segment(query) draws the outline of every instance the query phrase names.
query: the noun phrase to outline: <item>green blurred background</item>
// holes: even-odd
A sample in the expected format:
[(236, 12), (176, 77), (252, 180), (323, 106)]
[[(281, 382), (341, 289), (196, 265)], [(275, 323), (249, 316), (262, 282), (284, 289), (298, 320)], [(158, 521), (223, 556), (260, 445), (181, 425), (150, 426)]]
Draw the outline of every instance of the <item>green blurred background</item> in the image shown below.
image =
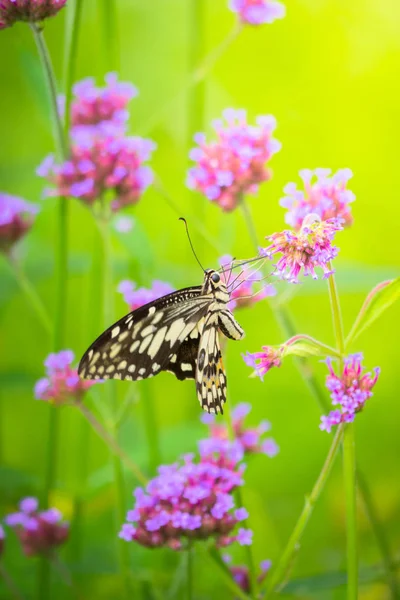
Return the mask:
[[(261, 244), (265, 235), (283, 228), (284, 210), (277, 205), (285, 183), (298, 180), (299, 168), (351, 168), (355, 175), (349, 186), (356, 194), (353, 227), (337, 236), (340, 253), (335, 265), (347, 331), (368, 291), (377, 282), (397, 275), (400, 261), (398, 179), (400, 24), (400, 5), (390, 0), (304, 0), (287, 2), (287, 18), (270, 25), (245, 29), (218, 60), (201, 85), (189, 89), (186, 83), (195, 65), (229, 35), (236, 21), (225, 0), (118, 0), (116, 26), (105, 17), (108, 1), (84, 0), (77, 65), (77, 79), (93, 75), (100, 85), (106, 72), (117, 69), (121, 80), (135, 83), (141, 95), (131, 102), (130, 131), (153, 138), (158, 144), (152, 164), (175, 204), (191, 225), (193, 241), (203, 263), (214, 268), (219, 255), (252, 256), (253, 248), (240, 210), (227, 215), (184, 186), (192, 133), (197, 130), (210, 131), (209, 123), (227, 106), (247, 109), (251, 120), (258, 114), (273, 114), (278, 120), (277, 136), (284, 148), (272, 159), (273, 177), (250, 202)], [(259, 455), (250, 461), (244, 492), (254, 536), (256, 562), (266, 558), (276, 560), (320, 471), (330, 443), (330, 436), (318, 430), (320, 410), (290, 359), (261, 381), (252, 378), (239, 353), (284, 341), (267, 303), (236, 314), (247, 335), (243, 342), (227, 344), (230, 403), (252, 402), (251, 423), (268, 418), (281, 451), (273, 460)], [(18, 248), (26, 271), (50, 312), (54, 313), (54, 249), (57, 235), (55, 199), (41, 200), (44, 182), (35, 176), (35, 168), (53, 148), (48, 103), (36, 50), (28, 26), (19, 25), (0, 33), (0, 189), (42, 204), (41, 212), (31, 233)], [(43, 360), (52, 347), (8, 269), (1, 260), (0, 323), (0, 394), (1, 514), (14, 509), (21, 495), (41, 495), (47, 454), (54, 452), (48, 441), (49, 406), (33, 399), (32, 386), (43, 373)], [(75, 499), (80, 498), (81, 515), (62, 554), (85, 598), (120, 598), (120, 581), (116, 564), (113, 476), (108, 450), (73, 408), (62, 408), (57, 481), (51, 500), (70, 520)], [(363, 351), (367, 367), (382, 366), (382, 373), (373, 398), (356, 424), (357, 461), (365, 474), (395, 557), (400, 540), (399, 411), (398, 328), (400, 309), (397, 304), (357, 341), (354, 351)], [(115, 287), (125, 277), (147, 286), (156, 278), (171, 282), (177, 288), (200, 283), (202, 275), (190, 252), (178, 215), (155, 189), (149, 189), (138, 205), (126, 211), (136, 219), (132, 234), (113, 238)], [(174, 461), (178, 454), (195, 449), (196, 440), (205, 435), (192, 382), (181, 383), (166, 373), (148, 383), (117, 385), (121, 404), (130, 390), (132, 402), (120, 433), (121, 444), (148, 473), (150, 456), (143, 425), (145, 397), (152, 396), (163, 462)], [(71, 243), (66, 344), (79, 357), (102, 327), (99, 264), (100, 242), (92, 218), (78, 202), (70, 200), (69, 230)], [(345, 524), (343, 483), (339, 458), (308, 526), (291, 575), (294, 580), (345, 569)], [(134, 598), (179, 598), (184, 590), (170, 584), (181, 557), (169, 550), (149, 551), (130, 543)], [(321, 281), (299, 285), (289, 303), (298, 331), (311, 334), (328, 343), (334, 343), (326, 284)], [(36, 596), (36, 559), (24, 559), (10, 533), (5, 561), (29, 599)], [(199, 553), (195, 566), (195, 599), (230, 596), (220, 578)], [(45, 24), (45, 34), (59, 79), (62, 75), (64, 29), (67, 10)], [(363, 569), (382, 560), (361, 503), (359, 507), (360, 562)], [(297, 598), (344, 599), (344, 587), (322, 590), (313, 579), (314, 592), (296, 589)], [(390, 598), (385, 584), (376, 581), (360, 588), (362, 600)], [(70, 598), (70, 591), (54, 576), (51, 598)], [(134, 482), (127, 472), (126, 507), (131, 507)], [(114, 293), (116, 317), (127, 311), (121, 296)], [(315, 359), (316, 374), (323, 385), (326, 368)], [(232, 551), (236, 563), (244, 563), (244, 550), (238, 547)], [(196, 225), (201, 220), (210, 240), (205, 240)], [(0, 581), (0, 599), (8, 597)]]

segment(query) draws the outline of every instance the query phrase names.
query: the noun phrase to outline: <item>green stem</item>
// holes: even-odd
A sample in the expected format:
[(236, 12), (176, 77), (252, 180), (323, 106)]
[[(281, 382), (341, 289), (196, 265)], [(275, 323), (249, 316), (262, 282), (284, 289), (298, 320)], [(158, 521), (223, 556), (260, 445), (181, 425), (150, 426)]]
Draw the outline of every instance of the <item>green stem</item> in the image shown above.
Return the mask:
[[(357, 529), (356, 486), (355, 445), (354, 423), (348, 423), (345, 428), (343, 444), (343, 471), (346, 505), (347, 557), (347, 596), (348, 600), (357, 600), (358, 594), (358, 562)], [(328, 279), (328, 284), (332, 315), (337, 347), (343, 357), (345, 348), (345, 342), (339, 296), (334, 273)], [(339, 360), (341, 374), (342, 373), (344, 364), (343, 358)], [(332, 270), (331, 264), (328, 264), (328, 269)]]
[(340, 425), (337, 429), (336, 433), (324, 464), (319, 476), (310, 494), (306, 499), (304, 508), (289, 539), (284, 551), (279, 560), (276, 566), (266, 579), (265, 592), (266, 590), (265, 600), (272, 597), (278, 585), (283, 583), (286, 577), (294, 556), (299, 546), (302, 535), (311, 516), (315, 505), (326, 482), (331, 470), (343, 436), (344, 426)]
[(6, 262), (17, 282), (30, 304), (47, 334), (51, 337), (52, 331), (52, 326), (50, 318), (42, 301), (21, 267), (17, 262), (10, 257), (5, 257), (7, 258)]
[(114, 70), (118, 71), (120, 66), (120, 59), (118, 30), (117, 15), (117, 5), (116, 0), (100, 0), (99, 4), (102, 32), (102, 39), (107, 41), (103, 45), (104, 57), (103, 64), (106, 66), (107, 70)]
[(159, 433), (159, 429), (157, 421), (154, 398), (152, 392), (152, 381), (141, 381), (140, 384), (141, 400), (141, 404), (147, 441), (148, 453), (148, 464), (150, 473), (155, 474), (158, 466), (161, 464), (161, 455)]
[(193, 600), (193, 547), (191, 541), (189, 541), (186, 553), (187, 555), (187, 563), (186, 567), (187, 567), (186, 590), (186, 596), (187, 600)]
[(223, 562), (221, 558), (217, 553), (215, 549), (203, 550), (203, 555), (208, 559), (212, 566), (216, 566), (223, 581), (227, 587), (227, 588), (231, 590), (235, 598), (239, 598), (241, 600), (250, 600), (250, 596), (245, 592), (242, 589), (235, 581), (229, 569)]
[(1, 561), (0, 562), (0, 578), (3, 579), (5, 585), (10, 593), (10, 598), (14, 598), (16, 600), (25, 600), (22, 594), (18, 588), (15, 582)]
[(72, 89), (75, 76), (77, 57), (78, 44), (81, 20), (83, 0), (75, 0), (68, 4), (68, 18), (66, 30), (66, 39), (64, 57), (63, 89), (65, 97), (64, 132), (65, 140), (69, 139), (71, 116), (70, 109), (72, 98)]

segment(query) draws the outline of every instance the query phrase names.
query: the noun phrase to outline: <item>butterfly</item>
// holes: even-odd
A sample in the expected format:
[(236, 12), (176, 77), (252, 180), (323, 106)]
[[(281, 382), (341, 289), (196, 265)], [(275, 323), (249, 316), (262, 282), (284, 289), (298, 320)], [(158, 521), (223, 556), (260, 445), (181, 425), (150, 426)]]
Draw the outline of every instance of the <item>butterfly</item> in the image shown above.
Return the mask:
[(135, 310), (116, 322), (97, 338), (84, 354), (77, 369), (81, 379), (114, 379), (136, 381), (152, 377), (163, 371), (171, 372), (180, 380), (195, 379), (197, 396), (202, 408), (210, 413), (223, 413), (223, 406), (226, 400), (227, 379), (223, 363), (219, 338), (220, 333), (234, 341), (244, 338), (244, 332), (227, 306), (230, 298), (226, 282), (217, 270), (209, 269), (204, 271), (204, 280), (201, 286), (188, 287), (166, 295)]

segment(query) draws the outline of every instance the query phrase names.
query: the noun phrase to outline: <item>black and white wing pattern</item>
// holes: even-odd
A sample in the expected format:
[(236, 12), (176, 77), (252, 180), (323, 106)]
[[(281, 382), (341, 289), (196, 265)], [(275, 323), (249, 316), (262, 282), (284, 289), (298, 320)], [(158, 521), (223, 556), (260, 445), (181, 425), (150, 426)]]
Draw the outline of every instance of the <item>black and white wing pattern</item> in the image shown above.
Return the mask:
[(195, 365), (193, 357), (197, 352), (199, 341), (199, 324), (208, 311), (211, 299), (201, 294), (203, 288), (199, 286), (174, 292), (143, 306), (127, 315), (106, 330), (89, 348), (81, 359), (78, 370), (79, 376), (83, 379), (115, 379), (136, 381), (154, 376), (163, 370), (170, 370), (180, 379), (194, 377)]
[(223, 364), (219, 340), (218, 323), (218, 315), (215, 311), (206, 316), (199, 345), (197, 361), (196, 378), (196, 388), (197, 394), (201, 407), (210, 413), (223, 413), (223, 405), (226, 400), (226, 390), (227, 382), (225, 370)]

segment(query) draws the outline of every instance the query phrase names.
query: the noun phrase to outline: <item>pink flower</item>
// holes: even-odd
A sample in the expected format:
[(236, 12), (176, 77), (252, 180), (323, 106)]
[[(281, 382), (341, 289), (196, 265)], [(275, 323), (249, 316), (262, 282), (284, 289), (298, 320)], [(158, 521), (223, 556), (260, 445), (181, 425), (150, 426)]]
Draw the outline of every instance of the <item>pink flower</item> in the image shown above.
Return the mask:
[(271, 178), (271, 171), (265, 167), (270, 158), (280, 149), (280, 144), (271, 136), (277, 124), (272, 116), (261, 116), (256, 119), (257, 126), (252, 126), (247, 123), (246, 111), (242, 110), (227, 109), (222, 113), (226, 123), (221, 120), (217, 120), (213, 123), (217, 138), (214, 142), (207, 143), (205, 135), (200, 133), (196, 134), (195, 140), (199, 146), (191, 150), (190, 157), (196, 164), (189, 172), (187, 182), (188, 187), (202, 193), (210, 200), (217, 203), (224, 211), (231, 211), (240, 203), (241, 197), (245, 194), (256, 194), (259, 184)]
[(97, 200), (112, 195), (111, 208), (114, 212), (125, 206), (137, 203), (148, 186), (152, 183), (153, 173), (149, 166), (144, 164), (150, 157), (155, 145), (152, 141), (138, 137), (128, 137), (108, 135), (93, 135), (82, 128), (72, 144), (70, 159), (61, 165), (56, 165), (52, 156), (47, 157), (37, 170), (38, 175), (46, 177), (56, 188), (45, 193), (50, 196), (70, 196), (80, 199), (86, 204), (91, 205)]
[(12, 246), (28, 232), (32, 225), (34, 220), (34, 216), (39, 211), (39, 207), (24, 200), (18, 197), (0, 193), (0, 251), (8, 252)]
[[(239, 587), (246, 593), (251, 593), (251, 583), (249, 575), (248, 567), (244, 566), (234, 566), (230, 564), (232, 560), (230, 555), (224, 554), (222, 558), (227, 565), (231, 573), (233, 578)], [(260, 584), (265, 578), (267, 574), (270, 569), (272, 564), (270, 560), (265, 560), (260, 563), (260, 573), (257, 578), (257, 582)]]
[[(232, 310), (236, 308), (241, 308), (250, 306), (265, 298), (276, 295), (276, 288), (271, 284), (261, 282), (263, 278), (261, 273), (244, 265), (236, 275), (232, 268), (232, 257), (229, 255), (224, 255), (219, 260), (219, 264), (225, 269), (221, 274), (222, 280), (226, 283), (230, 296), (230, 300), (228, 307)], [(262, 283), (259, 287), (257, 283)]]
[(65, 5), (68, 0), (0, 0), (0, 30), (12, 26), (16, 21), (40, 22), (57, 14)]
[(258, 25), (266, 23), (270, 23), (285, 16), (286, 12), (285, 6), (278, 2), (270, 0), (229, 0), (229, 8), (234, 12), (238, 14), (242, 23), (252, 25)]
[(80, 400), (88, 388), (97, 383), (92, 381), (84, 381), (79, 378), (77, 370), (71, 367), (74, 357), (73, 351), (68, 350), (64, 350), (57, 353), (52, 353), (45, 359), (46, 377), (38, 380), (35, 386), (35, 395), (36, 399), (44, 400), (54, 404), (59, 405), (76, 400)]
[(338, 255), (338, 248), (332, 244), (335, 234), (343, 228), (338, 219), (331, 219), (327, 221), (320, 221), (318, 215), (310, 214), (303, 222), (302, 229), (298, 233), (288, 230), (266, 237), (272, 244), (267, 248), (262, 250), (262, 254), (270, 259), (277, 254), (283, 255), (275, 265), (275, 274), (296, 284), (302, 271), (305, 277), (309, 275), (314, 279), (318, 278), (315, 270), (318, 266), (324, 271), (324, 278), (329, 277), (333, 272), (328, 264)]
[(304, 185), (304, 190), (297, 190), (297, 184), (291, 182), (285, 186), (284, 191), (286, 195), (280, 202), (281, 206), (289, 209), (285, 218), (286, 222), (296, 230), (301, 229), (304, 219), (311, 214), (317, 214), (323, 222), (333, 218), (340, 219), (344, 227), (352, 225), (353, 220), (351, 209), (351, 204), (355, 199), (354, 193), (347, 189), (347, 185), (353, 174), (350, 169), (341, 169), (331, 176), (331, 169), (319, 169), (313, 171), (306, 169), (299, 172)]
[(373, 374), (369, 372), (365, 374), (362, 362), (363, 357), (361, 353), (357, 353), (349, 356), (345, 360), (342, 374), (337, 375), (333, 368), (331, 359), (327, 357), (326, 361), (329, 371), (326, 381), (326, 386), (331, 393), (332, 405), (339, 405), (339, 409), (330, 412), (328, 416), (321, 416), (320, 430), (325, 430), (329, 433), (332, 427), (344, 422), (352, 422), (356, 414), (362, 410), (367, 400), (373, 395), (372, 390), (376, 383), (380, 373), (380, 369), (376, 367)]
[(5, 518), (5, 523), (16, 531), (18, 537), (21, 543), (23, 551), (26, 556), (46, 555), (52, 550), (61, 545), (67, 540), (69, 532), (69, 527), (67, 523), (62, 520), (62, 515), (57, 509), (53, 508), (43, 511), (38, 512), (38, 500), (35, 498), (26, 498), (21, 501), (19, 507), (21, 511), (9, 514)]
[(135, 310), (140, 307), (157, 299), (174, 291), (174, 288), (168, 283), (158, 280), (154, 280), (150, 288), (146, 288), (142, 287), (135, 290), (135, 283), (128, 280), (120, 281), (118, 288), (118, 292), (122, 293), (125, 301), (129, 306), (131, 311)]
[(243, 359), (246, 364), (255, 370), (255, 373), (263, 380), (265, 374), (272, 368), (281, 366), (282, 359), (284, 352), (284, 347), (279, 347), (277, 348), (269, 346), (263, 346), (261, 352), (250, 353), (242, 354)]

